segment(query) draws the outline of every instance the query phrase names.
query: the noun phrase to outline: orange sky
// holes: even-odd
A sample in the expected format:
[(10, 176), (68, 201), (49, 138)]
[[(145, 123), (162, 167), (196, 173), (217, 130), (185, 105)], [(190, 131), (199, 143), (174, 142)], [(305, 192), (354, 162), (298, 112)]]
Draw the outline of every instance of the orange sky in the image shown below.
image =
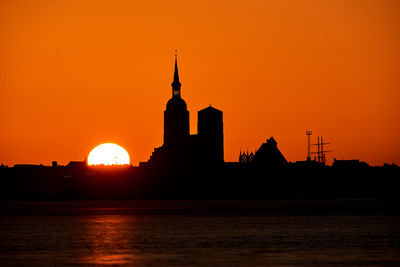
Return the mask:
[(224, 112), (225, 161), (237, 161), (239, 149), (255, 150), (267, 137), (274, 136), (281, 151), (289, 161), (304, 160), (306, 156), (306, 130), (312, 130), (314, 142), (319, 134), (330, 142), (328, 160), (358, 158), (371, 164), (400, 163), (400, 1), (377, 0), (275, 1), (259, 0), (237, 1), (202, 1), (64, 0), (2, 0), (0, 7), (0, 163), (11, 165), (18, 163), (39, 163), (50, 165), (53, 159), (64, 165), (71, 160), (83, 160), (93, 147), (105, 142), (114, 142), (124, 147), (129, 153), (133, 164), (147, 160), (154, 148), (163, 143), (163, 112), (171, 93), (175, 47), (180, 50), (178, 57), (182, 96), (186, 100), (190, 113), (191, 133), (197, 133), (197, 111), (211, 104)]

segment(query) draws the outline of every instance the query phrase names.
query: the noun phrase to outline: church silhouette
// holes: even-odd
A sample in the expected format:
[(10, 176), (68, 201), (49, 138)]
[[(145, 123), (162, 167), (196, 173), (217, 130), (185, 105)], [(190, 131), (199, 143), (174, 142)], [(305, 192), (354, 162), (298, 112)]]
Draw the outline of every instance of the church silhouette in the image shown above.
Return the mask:
[[(199, 165), (211, 167), (224, 164), (224, 147), (223, 112), (211, 106), (198, 111), (198, 133), (190, 135), (189, 118), (189, 113), (186, 102), (181, 96), (181, 86), (178, 69), (177, 57), (175, 54), (175, 63), (173, 81), (171, 85), (172, 89), (172, 96), (167, 103), (164, 113), (164, 144), (154, 150), (148, 161), (139, 163), (139, 167), (151, 166), (158, 167), (179, 168), (184, 165), (187, 166)], [(273, 167), (279, 167), (286, 166), (288, 162), (277, 147), (277, 143), (272, 136), (266, 143), (262, 144), (259, 150), (252, 154), (251, 160), (243, 161), (240, 159), (244, 156), (240, 153), (239, 163), (251, 163)]]
[(198, 112), (198, 133), (190, 135), (189, 118), (189, 113), (186, 102), (181, 96), (181, 84), (179, 80), (177, 57), (175, 55), (175, 63), (174, 76), (172, 84), (172, 98), (168, 101), (164, 115), (164, 143), (161, 147), (155, 148), (148, 162), (141, 162), (139, 166), (162, 166), (177, 167), (187, 164), (199, 163), (202, 164), (222, 164), (224, 161), (223, 112), (211, 106), (203, 109)]

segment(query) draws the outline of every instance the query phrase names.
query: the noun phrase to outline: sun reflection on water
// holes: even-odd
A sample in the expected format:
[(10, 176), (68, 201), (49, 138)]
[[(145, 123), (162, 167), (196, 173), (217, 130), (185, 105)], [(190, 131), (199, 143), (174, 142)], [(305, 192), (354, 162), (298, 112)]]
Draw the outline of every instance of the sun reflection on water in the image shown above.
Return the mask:
[(135, 262), (140, 262), (140, 260), (137, 256), (131, 255), (117, 254), (113, 254), (115, 255), (94, 255), (80, 258), (80, 262), (81, 264), (94, 265), (124, 265), (131, 264)]
[(132, 216), (122, 216), (110, 215), (108, 216), (95, 216), (89, 219), (86, 224), (86, 236), (82, 237), (87, 246), (87, 255), (81, 255), (76, 259), (80, 264), (89, 265), (123, 265), (137, 263), (141, 262), (141, 257), (138, 256), (137, 253), (133, 253), (134, 227), (135, 218)]
[[(400, 261), (399, 252), (400, 228), (395, 226), (400, 225), (400, 216), (265, 216), (227, 216), (147, 215), (115, 215), (115, 210), (108, 211), (113, 215), (105, 215), (102, 209), (97, 215), (39, 216), (26, 217), (22, 216), (4, 218), (0, 219), (0, 266), (165, 266), (257, 266), (330, 265), (363, 266), (389, 265), (398, 266)], [(77, 213), (83, 212), (78, 209)]]

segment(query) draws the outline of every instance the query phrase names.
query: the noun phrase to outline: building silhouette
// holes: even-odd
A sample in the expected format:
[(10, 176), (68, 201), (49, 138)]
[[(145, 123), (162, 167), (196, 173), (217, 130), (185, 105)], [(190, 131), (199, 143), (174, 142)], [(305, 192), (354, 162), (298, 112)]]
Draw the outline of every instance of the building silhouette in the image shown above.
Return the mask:
[(271, 137), (265, 141), (255, 153), (244, 152), (240, 151), (239, 158), (239, 163), (244, 164), (250, 164), (254, 165), (258, 167), (267, 167), (269, 168), (284, 167), (288, 166), (288, 162), (278, 148), (277, 143), (273, 137)]
[(189, 112), (187, 108), (186, 102), (181, 98), (181, 84), (179, 81), (178, 67), (177, 63), (177, 59), (175, 58), (174, 80), (171, 85), (172, 87), (172, 97), (168, 102), (166, 108), (164, 112), (164, 144), (167, 148), (180, 146), (184, 145), (185, 142), (189, 135)]
[(284, 156), (283, 155), (280, 151), (277, 146), (277, 143), (273, 137), (270, 137), (267, 141), (266, 143), (263, 143), (254, 156), (254, 161), (256, 165), (267, 167), (285, 167), (288, 163)]
[(175, 55), (175, 63), (173, 81), (171, 85), (172, 89), (172, 96), (167, 103), (164, 113), (164, 142), (161, 147), (155, 148), (148, 162), (141, 162), (139, 166), (146, 166), (153, 165), (169, 167), (178, 167), (183, 165), (210, 164), (222, 164), (224, 161), (224, 154), (223, 117), (223, 112), (211, 106), (203, 109), (198, 112), (198, 134), (190, 134), (189, 119), (189, 113), (186, 102), (181, 96), (181, 84), (179, 80), (177, 57)]
[(224, 138), (223, 133), (223, 112), (211, 106), (203, 109), (198, 112), (198, 133), (200, 144), (200, 148), (201, 158), (209, 162), (213, 162), (220, 163), (224, 161), (224, 147), (223, 142)]

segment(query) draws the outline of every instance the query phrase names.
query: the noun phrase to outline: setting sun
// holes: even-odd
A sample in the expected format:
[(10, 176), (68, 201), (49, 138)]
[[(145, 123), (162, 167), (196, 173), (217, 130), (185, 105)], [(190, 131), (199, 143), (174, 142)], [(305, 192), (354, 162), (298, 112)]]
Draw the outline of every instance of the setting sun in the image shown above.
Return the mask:
[(125, 149), (115, 144), (111, 143), (106, 143), (98, 146), (93, 149), (90, 153), (88, 157), (88, 165), (125, 165), (130, 163), (130, 159), (129, 155)]

